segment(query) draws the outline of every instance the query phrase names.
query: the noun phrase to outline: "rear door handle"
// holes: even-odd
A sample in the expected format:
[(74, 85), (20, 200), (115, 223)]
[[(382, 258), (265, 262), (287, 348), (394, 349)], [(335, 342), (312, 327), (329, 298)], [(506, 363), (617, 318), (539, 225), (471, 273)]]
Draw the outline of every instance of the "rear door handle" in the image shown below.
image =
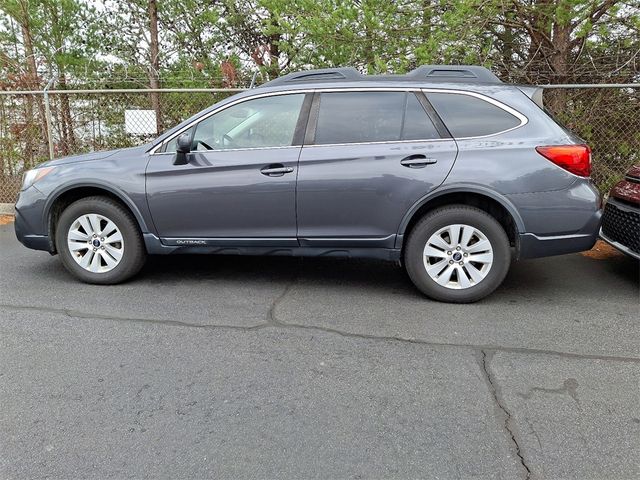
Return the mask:
[(261, 169), (260, 172), (264, 175), (268, 176), (277, 177), (282, 176), (287, 173), (291, 173), (295, 170), (291, 167), (286, 167), (281, 164), (271, 164)]
[(411, 155), (401, 160), (400, 164), (409, 168), (423, 168), (428, 165), (437, 163), (437, 159), (433, 158), (426, 157), (425, 155), (419, 154), (414, 154), (416, 155)]

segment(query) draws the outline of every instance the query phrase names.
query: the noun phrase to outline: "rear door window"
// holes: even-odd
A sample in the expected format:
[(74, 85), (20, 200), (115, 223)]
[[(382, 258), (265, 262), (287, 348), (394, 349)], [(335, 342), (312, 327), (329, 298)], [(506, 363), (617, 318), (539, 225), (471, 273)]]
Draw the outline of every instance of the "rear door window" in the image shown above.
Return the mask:
[(457, 138), (481, 136), (495, 134), (519, 126), (522, 122), (518, 117), (495, 105), (475, 96), (452, 93), (426, 93), (428, 99), (452, 135)]
[(417, 98), (414, 93), (407, 93), (406, 108), (403, 129), (402, 140), (413, 140), (432, 139), (439, 138), (438, 131), (430, 118)]
[(438, 138), (438, 134), (433, 124), (420, 103), (412, 92), (334, 92), (330, 93), (321, 93), (315, 139), (315, 144), (334, 144), (380, 142), (390, 142), (404, 140), (416, 140)]

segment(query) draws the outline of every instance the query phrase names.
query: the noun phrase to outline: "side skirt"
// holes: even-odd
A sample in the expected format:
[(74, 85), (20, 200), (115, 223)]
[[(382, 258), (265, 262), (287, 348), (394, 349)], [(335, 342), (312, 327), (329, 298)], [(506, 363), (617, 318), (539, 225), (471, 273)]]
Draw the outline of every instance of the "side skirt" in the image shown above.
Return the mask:
[(389, 248), (365, 247), (339, 247), (319, 246), (314, 247), (304, 246), (238, 246), (224, 245), (212, 246), (204, 244), (164, 245), (159, 238), (152, 234), (147, 233), (143, 235), (148, 254), (206, 254), (229, 255), (276, 256), (307, 257), (370, 258), (391, 261), (396, 261), (400, 259), (401, 249)]

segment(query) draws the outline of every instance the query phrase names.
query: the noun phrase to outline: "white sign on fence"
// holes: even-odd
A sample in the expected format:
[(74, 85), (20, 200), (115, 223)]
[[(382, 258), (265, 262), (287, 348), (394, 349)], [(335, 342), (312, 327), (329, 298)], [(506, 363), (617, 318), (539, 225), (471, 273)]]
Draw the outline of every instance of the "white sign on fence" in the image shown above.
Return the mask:
[(156, 117), (156, 112), (153, 110), (125, 110), (125, 127), (126, 133), (131, 134), (145, 135), (150, 134), (157, 134)]

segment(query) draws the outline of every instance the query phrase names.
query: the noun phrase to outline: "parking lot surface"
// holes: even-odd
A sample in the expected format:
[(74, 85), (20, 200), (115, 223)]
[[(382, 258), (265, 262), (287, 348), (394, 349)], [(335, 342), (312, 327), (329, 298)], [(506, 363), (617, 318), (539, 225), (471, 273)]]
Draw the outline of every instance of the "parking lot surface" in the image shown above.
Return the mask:
[(178, 256), (150, 258), (142, 274), (127, 284), (109, 287), (80, 284), (64, 271), (58, 258), (20, 246), (10, 225), (0, 227), (0, 478), (161, 478), (529, 478), (628, 479), (640, 477), (640, 314), (638, 262), (617, 254), (594, 259), (580, 254), (515, 263), (503, 286), (490, 297), (474, 305), (450, 305), (428, 301), (417, 292), (401, 269), (390, 263), (331, 259)]

